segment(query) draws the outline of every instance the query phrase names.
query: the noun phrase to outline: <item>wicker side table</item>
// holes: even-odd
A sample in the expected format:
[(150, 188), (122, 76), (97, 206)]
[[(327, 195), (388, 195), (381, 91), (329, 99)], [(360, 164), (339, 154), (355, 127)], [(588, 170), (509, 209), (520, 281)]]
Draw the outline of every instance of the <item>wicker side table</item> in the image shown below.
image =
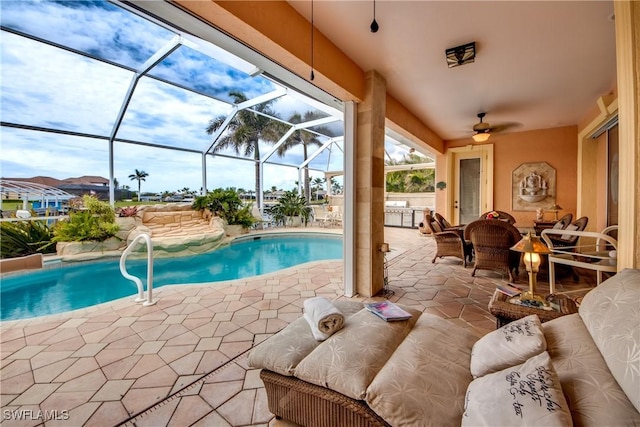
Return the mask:
[(508, 323), (532, 314), (537, 314), (541, 322), (545, 322), (568, 314), (577, 313), (578, 309), (574, 301), (566, 296), (560, 295), (556, 297), (559, 304), (559, 310), (553, 309), (550, 310), (539, 308), (523, 306), (508, 302), (512, 298), (518, 298), (508, 296), (496, 289), (488, 306), (490, 313), (496, 317), (496, 324), (498, 328)]

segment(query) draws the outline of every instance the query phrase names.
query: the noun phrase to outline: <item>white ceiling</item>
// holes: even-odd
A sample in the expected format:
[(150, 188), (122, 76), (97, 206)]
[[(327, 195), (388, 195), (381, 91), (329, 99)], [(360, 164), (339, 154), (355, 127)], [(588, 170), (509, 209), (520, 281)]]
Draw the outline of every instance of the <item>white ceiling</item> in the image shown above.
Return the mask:
[[(386, 78), (388, 92), (400, 101), (442, 138), (448, 140), (470, 136), (479, 112), (487, 112), (485, 120), (493, 125), (517, 123), (509, 132), (575, 125), (593, 108), (598, 97), (612, 90), (616, 83), (615, 29), (612, 1), (375, 1), (376, 19), (381, 29), (375, 34), (369, 30), (373, 15), (373, 1), (343, 1), (315, 0), (313, 4), (315, 26), (364, 70), (376, 70)], [(476, 41), (476, 62), (449, 69), (445, 59), (445, 49)], [(310, 20), (312, 3), (308, 1), (288, 1), (300, 14)], [(316, 65), (323, 60), (315, 57)]]

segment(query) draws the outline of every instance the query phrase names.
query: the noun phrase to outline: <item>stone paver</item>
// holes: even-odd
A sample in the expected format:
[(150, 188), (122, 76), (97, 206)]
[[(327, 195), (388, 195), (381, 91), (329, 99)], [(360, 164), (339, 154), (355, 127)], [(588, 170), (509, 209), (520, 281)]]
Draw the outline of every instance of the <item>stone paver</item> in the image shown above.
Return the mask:
[[(0, 336), (2, 393), (0, 398), (3, 414), (27, 417), (41, 411), (51, 418), (45, 425), (208, 426), (264, 426), (277, 424), (268, 410), (265, 393), (257, 371), (247, 366), (246, 352), (300, 316), (304, 299), (318, 295), (333, 299), (342, 297), (342, 261), (324, 261), (311, 263), (263, 276), (208, 285), (167, 286), (154, 290), (156, 305), (149, 307), (137, 305), (127, 298), (87, 309), (40, 318), (2, 323)], [(474, 279), (455, 257), (431, 263), (436, 246), (430, 237), (421, 237), (416, 230), (387, 229), (385, 238), (393, 249), (387, 256), (392, 300), (450, 320), (481, 336), (495, 328), (495, 321), (486, 308), (497, 283), (505, 283), (501, 274), (481, 270)], [(2, 425), (44, 425), (42, 421), (6, 419)], [(593, 286), (592, 278), (587, 276), (577, 287)], [(521, 271), (521, 284), (526, 284), (526, 273)], [(381, 298), (356, 298), (362, 302)], [(542, 292), (545, 284), (542, 277), (539, 283)]]

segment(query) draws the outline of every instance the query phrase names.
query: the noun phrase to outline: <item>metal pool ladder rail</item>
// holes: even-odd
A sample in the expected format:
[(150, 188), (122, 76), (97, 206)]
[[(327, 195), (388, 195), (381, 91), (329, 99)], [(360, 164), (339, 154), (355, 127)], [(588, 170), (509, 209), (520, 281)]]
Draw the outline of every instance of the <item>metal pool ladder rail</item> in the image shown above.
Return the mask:
[[(153, 245), (150, 236), (147, 234), (140, 234), (134, 238), (130, 245), (124, 251), (120, 259), (120, 271), (125, 278), (135, 282), (138, 288), (138, 297), (133, 301), (138, 302), (143, 302), (142, 306), (148, 306), (156, 304), (152, 297), (153, 281)], [(128, 273), (125, 265), (127, 257), (136, 245), (139, 240), (145, 239), (147, 250), (147, 297), (145, 302), (144, 293), (144, 287), (142, 282), (139, 278)]]

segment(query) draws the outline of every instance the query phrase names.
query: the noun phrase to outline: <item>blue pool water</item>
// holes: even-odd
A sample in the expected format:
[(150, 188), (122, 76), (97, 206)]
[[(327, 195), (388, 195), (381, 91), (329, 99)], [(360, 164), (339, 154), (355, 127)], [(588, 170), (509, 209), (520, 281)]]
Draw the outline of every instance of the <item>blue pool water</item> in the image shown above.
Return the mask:
[[(272, 272), (311, 261), (342, 258), (342, 239), (336, 236), (320, 236), (306, 237), (275, 236), (241, 241), (212, 252), (195, 256), (175, 258), (158, 258), (153, 261), (154, 288), (170, 284), (184, 284), (203, 283), (244, 278)], [(0, 320), (13, 320), (58, 313), (90, 306), (128, 296), (137, 296), (137, 285), (121, 276), (118, 258), (107, 261), (73, 264), (55, 268), (48, 268), (24, 274), (9, 275), (1, 278)], [(129, 273), (142, 279), (146, 290), (146, 261), (129, 259), (126, 264)]]

